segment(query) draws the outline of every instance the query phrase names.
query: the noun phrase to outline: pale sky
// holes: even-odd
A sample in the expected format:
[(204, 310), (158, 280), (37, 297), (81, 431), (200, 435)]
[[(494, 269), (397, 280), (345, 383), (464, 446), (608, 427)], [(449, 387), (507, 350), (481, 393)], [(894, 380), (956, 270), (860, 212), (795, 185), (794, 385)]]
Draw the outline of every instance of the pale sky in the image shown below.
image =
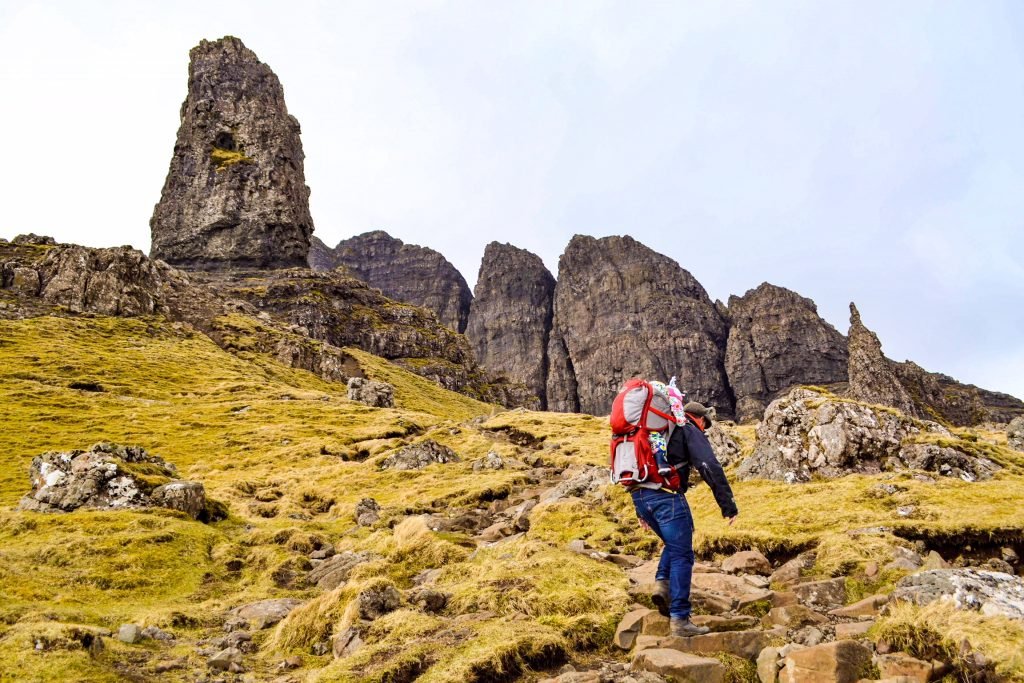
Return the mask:
[(498, 239), (536, 252), (555, 272), (559, 255), (573, 234), (628, 234), (677, 260), (721, 300), (769, 280), (816, 300), (821, 314), (845, 334), (852, 299), (888, 356), (1024, 398), (1024, 4), (1017, 2), (401, 2), (35, 2), (0, 0), (0, 237), (31, 231), (90, 246), (130, 245), (149, 251), (148, 222), (166, 176), (187, 84), (188, 50), (200, 40), (238, 35), (282, 80), (289, 111), (300, 120), (316, 235), (329, 244), (373, 228), (443, 252), (473, 284), (485, 244)]

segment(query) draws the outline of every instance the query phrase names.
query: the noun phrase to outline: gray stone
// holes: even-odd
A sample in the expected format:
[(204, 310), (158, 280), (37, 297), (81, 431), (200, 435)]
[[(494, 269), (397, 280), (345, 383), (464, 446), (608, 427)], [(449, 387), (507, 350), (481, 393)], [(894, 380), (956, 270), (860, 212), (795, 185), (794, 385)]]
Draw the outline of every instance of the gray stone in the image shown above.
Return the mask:
[(181, 122), (166, 182), (150, 223), (152, 234), (152, 256), (178, 266), (207, 269), (249, 267), (270, 268), (306, 266), (313, 227), (303, 169), (304, 158), (298, 121), (288, 114), (281, 85), (276, 75), (236, 38), (226, 37), (216, 41), (203, 41), (190, 52), (188, 93), (181, 110)]
[(144, 637), (142, 630), (137, 624), (123, 624), (119, 629), (117, 635), (117, 639), (124, 643), (133, 644), (141, 641)]
[(396, 609), (401, 605), (402, 599), (401, 593), (393, 586), (389, 584), (378, 584), (369, 587), (360, 592), (357, 597), (360, 617), (369, 620), (373, 620)]
[(231, 609), (228, 614), (247, 621), (251, 627), (257, 630), (268, 628), (278, 623), (297, 607), (302, 604), (301, 600), (286, 598), (270, 599), (259, 601)]
[(380, 557), (370, 553), (345, 551), (337, 554), (326, 560), (311, 571), (307, 578), (308, 582), (325, 591), (332, 590), (344, 584), (348, 579), (353, 569), (360, 564), (376, 559)]
[(905, 601), (920, 605), (941, 601), (952, 605), (958, 609), (978, 611), (987, 616), (1003, 616), (1013, 619), (1024, 620), (1024, 579), (1004, 573), (968, 568), (940, 569), (925, 571), (905, 577), (899, 581), (891, 596), (892, 601)]
[(813, 609), (824, 610), (834, 609), (844, 604), (846, 600), (846, 577), (840, 577), (832, 579), (804, 583), (793, 586), (792, 590), (798, 597), (801, 603)]
[(881, 345), (877, 336), (863, 325), (859, 312), (855, 305), (850, 303), (851, 323), (848, 339), (849, 349), (849, 393), (852, 398), (868, 403), (893, 407), (909, 417), (926, 418), (926, 414), (910, 395), (897, 376), (890, 361), (882, 354)]
[(241, 652), (238, 648), (230, 647), (220, 651), (208, 659), (207, 663), (210, 668), (222, 671), (237, 671), (241, 665), (243, 657)]
[(1007, 443), (1009, 447), (1019, 451), (1024, 451), (1024, 414), (1014, 418), (1007, 426)]
[(602, 487), (609, 484), (607, 468), (592, 466), (585, 466), (576, 474), (567, 479), (553, 488), (543, 493), (540, 497), (540, 503), (548, 503), (571, 497), (582, 498), (595, 492)]
[(387, 383), (359, 377), (353, 377), (348, 380), (347, 387), (348, 392), (347, 396), (349, 400), (358, 402), (372, 407), (389, 408), (394, 406), (394, 387)]
[(355, 508), (355, 515), (356, 521), (359, 526), (371, 526), (375, 524), (379, 521), (381, 508), (374, 498), (363, 498), (357, 504)]
[(206, 510), (206, 496), (203, 484), (192, 481), (175, 481), (155, 488), (151, 495), (151, 504), (180, 511), (194, 519), (202, 517)]
[[(87, 451), (47, 452), (33, 459), (29, 472), (32, 489), (19, 503), (19, 509), (43, 512), (68, 512), (82, 507), (102, 509), (139, 509), (156, 506), (180, 510), (194, 518), (205, 516), (206, 502), (202, 484), (174, 479), (178, 475), (172, 465), (136, 446), (123, 446), (98, 442)], [(143, 464), (151, 470), (146, 478), (137, 475), (131, 467), (136, 464)], [(167, 484), (153, 487), (152, 479), (159, 476), (165, 477)]]
[(460, 462), (461, 458), (449, 448), (430, 439), (425, 440), (405, 447), (385, 458), (381, 464), (381, 469), (406, 470), (421, 469), (431, 464), (440, 463)]
[(332, 638), (331, 647), (333, 655), (336, 659), (347, 657), (353, 654), (363, 645), (363, 641), (356, 629), (350, 627)]

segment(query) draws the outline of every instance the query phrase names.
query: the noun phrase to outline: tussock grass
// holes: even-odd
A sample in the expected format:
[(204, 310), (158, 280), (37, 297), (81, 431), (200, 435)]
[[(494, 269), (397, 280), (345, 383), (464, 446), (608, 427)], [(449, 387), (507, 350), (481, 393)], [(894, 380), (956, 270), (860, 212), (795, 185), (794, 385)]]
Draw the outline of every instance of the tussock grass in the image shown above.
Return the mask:
[(888, 613), (872, 628), (873, 637), (884, 639), (922, 659), (937, 658), (953, 663), (958, 669), (963, 669), (963, 654), (961, 643), (966, 640), (973, 650), (977, 650), (996, 663), (996, 670), (1010, 681), (1019, 683), (1024, 680), (1024, 623), (1003, 617), (989, 617), (973, 611), (958, 610), (948, 603), (937, 602), (921, 607), (905, 603), (889, 605)]

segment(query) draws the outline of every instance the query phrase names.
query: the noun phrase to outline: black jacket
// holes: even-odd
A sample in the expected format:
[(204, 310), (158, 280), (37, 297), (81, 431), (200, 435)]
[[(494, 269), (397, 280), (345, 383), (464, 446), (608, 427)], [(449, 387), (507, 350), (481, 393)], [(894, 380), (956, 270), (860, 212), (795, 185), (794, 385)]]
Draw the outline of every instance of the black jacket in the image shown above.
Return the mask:
[(724, 517), (733, 517), (738, 513), (731, 489), (721, 465), (718, 461), (705, 434), (694, 424), (687, 422), (681, 427), (674, 428), (668, 444), (668, 461), (678, 469), (684, 490), (686, 489), (691, 466), (695, 468), (701, 477), (710, 487)]

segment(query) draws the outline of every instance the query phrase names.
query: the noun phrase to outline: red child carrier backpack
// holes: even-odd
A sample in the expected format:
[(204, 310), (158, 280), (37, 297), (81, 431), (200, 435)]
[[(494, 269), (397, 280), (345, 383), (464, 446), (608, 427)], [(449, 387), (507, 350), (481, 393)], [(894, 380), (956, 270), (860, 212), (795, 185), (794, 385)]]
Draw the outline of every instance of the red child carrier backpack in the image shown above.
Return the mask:
[(610, 419), (612, 434), (610, 449), (610, 466), (612, 482), (631, 488), (641, 484), (649, 488), (666, 488), (674, 491), (679, 490), (681, 482), (678, 472), (674, 470), (667, 474), (659, 474), (650, 442), (650, 433), (667, 431), (676, 421), (672, 414), (668, 399), (655, 391), (649, 382), (641, 379), (630, 379), (624, 386), (613, 401)]

